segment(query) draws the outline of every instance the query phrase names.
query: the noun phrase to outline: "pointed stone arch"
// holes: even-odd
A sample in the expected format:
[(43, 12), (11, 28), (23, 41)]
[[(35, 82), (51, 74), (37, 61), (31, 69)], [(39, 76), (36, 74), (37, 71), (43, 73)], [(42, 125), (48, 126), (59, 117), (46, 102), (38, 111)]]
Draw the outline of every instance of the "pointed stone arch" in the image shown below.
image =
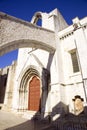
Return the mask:
[[(19, 109), (22, 110), (32, 110), (29, 107), (29, 102), (30, 104), (29, 99), (29, 86), (30, 88), (29, 83), (33, 77), (37, 77), (35, 78), (39, 79), (39, 84), (40, 82), (39, 86), (40, 84), (39, 88), (41, 87), (40, 73), (39, 75), (39, 73), (35, 68), (31, 67), (30, 68), (26, 70), (26, 71), (22, 77), (20, 81), (22, 82), (20, 82), (19, 93)], [(37, 111), (38, 110), (40, 109), (36, 109)], [(39, 89), (37, 90), (41, 91)], [(35, 109), (32, 109), (33, 110), (35, 110)]]

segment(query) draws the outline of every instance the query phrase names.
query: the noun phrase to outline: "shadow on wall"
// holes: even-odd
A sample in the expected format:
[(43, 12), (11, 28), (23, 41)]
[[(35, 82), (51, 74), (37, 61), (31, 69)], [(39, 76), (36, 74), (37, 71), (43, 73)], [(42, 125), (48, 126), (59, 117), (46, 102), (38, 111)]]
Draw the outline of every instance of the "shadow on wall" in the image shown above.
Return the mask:
[(48, 116), (44, 117), (45, 116), (40, 116), (42, 117), (38, 118), (38, 112), (36, 113), (32, 119), (33, 121), (33, 119), (36, 120), (40, 119), (49, 123), (54, 123), (58, 120), (62, 118), (67, 117), (65, 116), (69, 114), (69, 111), (68, 106), (61, 102), (59, 102), (56, 106), (52, 108), (52, 112), (48, 113)]
[(42, 92), (41, 99), (43, 103), (39, 105), (41, 106), (39, 107), (42, 107), (41, 114), (42, 112), (42, 118), (44, 118), (45, 109), (48, 96), (49, 93), (51, 89), (50, 83), (51, 81), (50, 77), (51, 79), (50, 74), (50, 69), (52, 62), (54, 54), (54, 53), (51, 54), (50, 52), (49, 55), (47, 66), (46, 68), (43, 68), (42, 73)]
[(0, 75), (0, 103), (3, 103), (4, 101), (5, 94), (6, 86), (7, 78), (7, 74), (3, 74), (5, 75)]

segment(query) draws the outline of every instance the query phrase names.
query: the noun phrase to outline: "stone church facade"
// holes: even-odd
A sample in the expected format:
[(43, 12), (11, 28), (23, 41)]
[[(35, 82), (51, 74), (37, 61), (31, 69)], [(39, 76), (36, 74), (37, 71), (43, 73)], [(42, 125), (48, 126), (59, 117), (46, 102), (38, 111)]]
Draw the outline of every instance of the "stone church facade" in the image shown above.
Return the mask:
[[(11, 66), (5, 67), (7, 68), (0, 69), (0, 100), (1, 108), (18, 112), (27, 113), (26, 115), (32, 115), (36, 113), (40, 114), (42, 118), (46, 117), (50, 114), (54, 121), (59, 115), (71, 113), (75, 114), (79, 114), (84, 111), (85, 106), (86, 108), (87, 94), (87, 72), (86, 74), (87, 66), (86, 60), (87, 58), (87, 17), (84, 18), (80, 20), (76, 17), (73, 21), (73, 25), (68, 25), (61, 14), (60, 13), (57, 9), (56, 9), (49, 13), (36, 12), (31, 21), (31, 23), (35, 25), (36, 27), (39, 20), (40, 18), (42, 23), (42, 24), (40, 28), (46, 29), (51, 31), (54, 33), (55, 41), (55, 47), (56, 45), (55, 51), (50, 51), (50, 52), (45, 49), (35, 47), (35, 43), (32, 47), (29, 47), (19, 48), (17, 61), (14, 61)], [(44, 41), (45, 35), (43, 35), (42, 38), (42, 42)], [(33, 31), (33, 29), (31, 33), (35, 35)], [(21, 36), (22, 31), (21, 29), (20, 34)], [(39, 39), (39, 35), (38, 33), (38, 37)], [(44, 48), (46, 48), (44, 44)]]

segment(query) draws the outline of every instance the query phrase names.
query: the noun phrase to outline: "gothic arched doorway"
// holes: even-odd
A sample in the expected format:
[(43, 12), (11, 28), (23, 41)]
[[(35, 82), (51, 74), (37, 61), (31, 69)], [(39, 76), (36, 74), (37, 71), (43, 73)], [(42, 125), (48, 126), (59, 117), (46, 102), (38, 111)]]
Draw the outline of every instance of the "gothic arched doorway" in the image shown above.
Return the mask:
[(28, 99), (29, 97), (28, 102), (28, 110), (35, 111), (39, 111), (40, 109), (40, 80), (37, 76), (33, 76), (29, 83), (29, 94)]

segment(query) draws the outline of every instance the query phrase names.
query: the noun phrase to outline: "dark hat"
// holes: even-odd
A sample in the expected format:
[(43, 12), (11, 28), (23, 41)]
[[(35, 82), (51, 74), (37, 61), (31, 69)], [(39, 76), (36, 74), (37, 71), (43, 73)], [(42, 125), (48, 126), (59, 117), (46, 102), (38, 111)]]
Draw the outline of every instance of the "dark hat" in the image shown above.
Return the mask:
[(74, 99), (71, 99), (74, 101), (78, 98), (82, 100), (80, 101), (84, 101), (83, 97), (82, 99), (81, 96), (77, 95), (76, 95)]

